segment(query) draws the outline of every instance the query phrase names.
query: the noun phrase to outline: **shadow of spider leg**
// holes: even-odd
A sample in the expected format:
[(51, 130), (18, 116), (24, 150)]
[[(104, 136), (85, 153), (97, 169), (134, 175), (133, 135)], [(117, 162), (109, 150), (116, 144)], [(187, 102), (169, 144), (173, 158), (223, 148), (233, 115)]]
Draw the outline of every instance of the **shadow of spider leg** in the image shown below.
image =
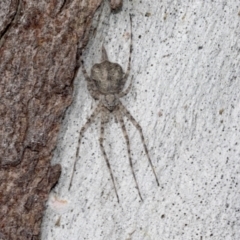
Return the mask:
[(113, 183), (114, 189), (117, 197), (117, 201), (119, 202), (119, 198), (116, 187), (114, 179), (112, 170), (110, 165), (109, 160), (107, 157), (107, 155), (103, 145), (104, 135), (104, 128), (105, 122), (106, 124), (104, 117), (105, 119), (106, 114), (109, 114), (108, 109), (107, 111), (103, 111), (101, 115), (101, 119), (100, 134), (99, 142), (100, 144), (100, 148), (104, 157), (105, 160), (110, 173), (111, 178)]
[(122, 113), (123, 114), (129, 119), (139, 132), (140, 134), (141, 140), (143, 144), (145, 152), (147, 156), (149, 163), (151, 167), (156, 180), (158, 186), (159, 186), (159, 182), (157, 177), (151, 160), (149, 155), (148, 151), (143, 134), (142, 129), (141, 127), (131, 114), (125, 107), (121, 102), (119, 102), (119, 106), (120, 110)]
[(130, 165), (132, 174), (134, 178), (135, 184), (137, 188), (139, 196), (141, 200), (142, 201), (143, 201), (139, 188), (135, 174), (133, 169), (133, 165), (132, 161), (130, 148), (129, 137), (127, 133), (126, 129), (122, 115), (122, 114), (118, 109), (116, 113), (118, 121), (120, 124), (124, 137), (126, 141), (128, 154), (129, 160)]
[(95, 108), (95, 109), (92, 114), (91, 114), (87, 120), (87, 121), (83, 126), (80, 131), (79, 135), (77, 148), (76, 153), (75, 161), (74, 162), (73, 171), (72, 173), (70, 182), (68, 190), (70, 190), (70, 189), (72, 185), (74, 173), (76, 170), (76, 164), (79, 157), (79, 152), (81, 143), (81, 139), (82, 139), (84, 133), (95, 119), (101, 110), (101, 108), (102, 108), (100, 104)]

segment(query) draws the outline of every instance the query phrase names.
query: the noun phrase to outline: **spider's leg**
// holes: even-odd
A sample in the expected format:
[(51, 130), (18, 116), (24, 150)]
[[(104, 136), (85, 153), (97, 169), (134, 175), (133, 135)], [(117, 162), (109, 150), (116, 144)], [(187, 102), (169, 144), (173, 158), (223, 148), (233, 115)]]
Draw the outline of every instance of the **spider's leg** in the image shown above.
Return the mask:
[(131, 64), (132, 50), (133, 50), (132, 43), (132, 18), (130, 14), (130, 32), (131, 30), (130, 37), (130, 50), (129, 54), (128, 65), (127, 70), (123, 78), (124, 78), (126, 81), (128, 77), (130, 72)]
[(132, 75), (131, 81), (129, 85), (126, 90), (120, 93), (119, 94), (119, 98), (120, 98), (128, 94), (132, 87), (133, 77)]
[(132, 123), (136, 128), (139, 132), (141, 137), (141, 140), (143, 144), (144, 148), (146, 154), (151, 167), (156, 180), (158, 186), (159, 186), (159, 182), (156, 174), (151, 160), (149, 155), (148, 151), (143, 134), (142, 128), (141, 127), (131, 114), (124, 106), (121, 102), (119, 103), (120, 109), (125, 115)]
[(101, 150), (105, 160), (110, 173), (111, 178), (113, 183), (114, 189), (117, 197), (117, 201), (119, 202), (119, 198), (116, 187), (114, 179), (113, 174), (108, 158), (105, 150), (103, 145), (104, 135), (104, 125), (105, 123), (103, 114), (104, 114), (103, 112), (101, 118), (100, 135), (99, 141), (100, 145), (100, 148)]
[(118, 123), (119, 122), (122, 129), (123, 134), (126, 141), (128, 154), (129, 160), (130, 165), (132, 174), (134, 178), (135, 184), (137, 188), (139, 196), (141, 200), (142, 201), (143, 201), (139, 188), (136, 178), (133, 168), (133, 165), (131, 155), (130, 146), (129, 137), (127, 133), (123, 118), (121, 112), (118, 110), (116, 113), (118, 119)]
[(84, 133), (88, 128), (97, 116), (101, 110), (101, 105), (99, 104), (94, 111), (87, 120), (87, 121), (83, 126), (80, 131), (79, 135), (77, 148), (76, 153), (76, 155), (73, 167), (73, 171), (72, 173), (70, 182), (68, 190), (70, 190), (70, 187), (71, 189), (74, 173), (76, 170), (76, 164), (77, 160), (79, 157), (79, 153), (81, 141), (82, 138)]
[(87, 82), (87, 86), (88, 90), (91, 95), (95, 100), (99, 100), (100, 98), (99, 93), (96, 86), (94, 82), (89, 76), (85, 68), (83, 60), (81, 61), (82, 63), (82, 71), (85, 78)]

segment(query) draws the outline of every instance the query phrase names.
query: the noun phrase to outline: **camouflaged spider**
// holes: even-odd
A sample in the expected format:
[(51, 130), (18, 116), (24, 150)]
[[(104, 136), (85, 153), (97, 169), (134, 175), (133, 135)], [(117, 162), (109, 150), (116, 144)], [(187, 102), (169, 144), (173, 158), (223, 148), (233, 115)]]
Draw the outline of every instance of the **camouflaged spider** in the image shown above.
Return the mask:
[(150, 158), (142, 131), (142, 128), (120, 101), (120, 98), (128, 94), (131, 88), (132, 83), (132, 79), (127, 89), (123, 91), (126, 82), (130, 72), (131, 59), (132, 47), (132, 28), (131, 17), (130, 15), (131, 30), (131, 34), (130, 51), (127, 70), (125, 74), (122, 68), (118, 63), (114, 63), (109, 61), (106, 51), (104, 47), (102, 47), (102, 62), (93, 65), (91, 69), (91, 76), (89, 77), (82, 61), (82, 71), (87, 83), (88, 90), (91, 95), (94, 99), (99, 101), (98, 105), (88, 119), (84, 126), (81, 128), (78, 141), (78, 145), (76, 153), (76, 158), (74, 163), (73, 172), (70, 182), (69, 191), (72, 185), (74, 171), (76, 170), (76, 162), (79, 156), (80, 144), (84, 133), (99, 114), (101, 114), (101, 124), (99, 142), (101, 151), (103, 155), (110, 173), (116, 195), (119, 203), (119, 198), (116, 187), (111, 167), (106, 153), (103, 145), (104, 135), (104, 126), (108, 121), (109, 115), (113, 114), (115, 118), (120, 124), (127, 145), (128, 155), (130, 165), (132, 173), (138, 192), (140, 199), (143, 201), (136, 178), (133, 168), (132, 159), (130, 152), (130, 146), (129, 139), (124, 122), (123, 118), (124, 116), (128, 118), (136, 128), (139, 131), (146, 155), (147, 157), (158, 185), (159, 187), (159, 184), (152, 162)]

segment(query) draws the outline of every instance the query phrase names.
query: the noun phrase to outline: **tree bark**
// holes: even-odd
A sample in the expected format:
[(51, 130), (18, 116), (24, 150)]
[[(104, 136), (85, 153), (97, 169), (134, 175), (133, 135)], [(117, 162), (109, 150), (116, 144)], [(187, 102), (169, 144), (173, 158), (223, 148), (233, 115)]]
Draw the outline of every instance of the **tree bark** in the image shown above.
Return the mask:
[(17, 0), (9, 1), (0, 1), (0, 12), (1, 16), (0, 29), (0, 94), (1, 98), (0, 105), (0, 239), (39, 239), (40, 233), (40, 226), (46, 201), (50, 190), (57, 182), (61, 172), (61, 168), (59, 164), (51, 166), (50, 162), (56, 143), (57, 135), (64, 112), (72, 101), (73, 85), (73, 80), (79, 65), (78, 57), (83, 45), (87, 43), (87, 36), (93, 15), (102, 0), (76, 1), (65, 0), (59, 1), (53, 0), (45, 1)]

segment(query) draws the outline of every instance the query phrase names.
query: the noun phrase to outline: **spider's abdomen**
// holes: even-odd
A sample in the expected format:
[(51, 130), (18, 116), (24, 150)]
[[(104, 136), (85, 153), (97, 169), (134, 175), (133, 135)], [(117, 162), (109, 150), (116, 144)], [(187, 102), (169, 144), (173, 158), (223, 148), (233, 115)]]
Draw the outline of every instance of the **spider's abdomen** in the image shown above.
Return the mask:
[(104, 62), (97, 64), (94, 65), (91, 70), (91, 78), (94, 82), (95, 83), (98, 90), (103, 94), (109, 94), (120, 93), (122, 90), (124, 86), (125, 82), (124, 75), (125, 75), (122, 68), (119, 64), (110, 62), (106, 60)]

